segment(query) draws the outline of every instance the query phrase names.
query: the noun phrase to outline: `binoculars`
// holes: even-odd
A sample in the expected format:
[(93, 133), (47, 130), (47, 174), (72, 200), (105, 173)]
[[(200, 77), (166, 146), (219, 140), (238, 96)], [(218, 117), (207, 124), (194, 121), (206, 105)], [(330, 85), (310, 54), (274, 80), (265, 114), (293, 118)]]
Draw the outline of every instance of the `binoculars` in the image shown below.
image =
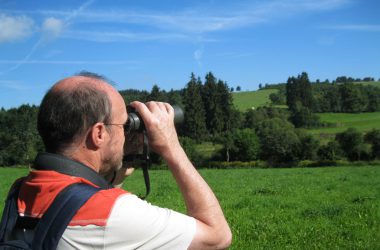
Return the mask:
[[(132, 132), (141, 132), (145, 130), (145, 127), (144, 122), (139, 113), (132, 107), (128, 105), (127, 108), (128, 116), (128, 120), (125, 126), (125, 131)], [(180, 124), (183, 122), (184, 118), (184, 113), (182, 109), (179, 106), (173, 105), (174, 113), (174, 123), (176, 124)]]
[[(146, 134), (145, 125), (143, 120), (138, 112), (131, 106), (127, 106), (128, 120), (124, 126), (125, 136), (126, 138), (124, 148), (124, 154), (123, 161), (132, 164), (133, 167), (139, 167), (140, 164), (143, 171), (144, 180), (146, 188), (146, 192), (145, 196), (139, 195), (143, 200), (147, 197), (150, 192), (150, 180), (148, 170), (151, 164), (150, 155), (149, 143), (148, 138)], [(184, 112), (180, 107), (173, 105), (174, 113), (174, 124), (181, 124), (184, 119)]]

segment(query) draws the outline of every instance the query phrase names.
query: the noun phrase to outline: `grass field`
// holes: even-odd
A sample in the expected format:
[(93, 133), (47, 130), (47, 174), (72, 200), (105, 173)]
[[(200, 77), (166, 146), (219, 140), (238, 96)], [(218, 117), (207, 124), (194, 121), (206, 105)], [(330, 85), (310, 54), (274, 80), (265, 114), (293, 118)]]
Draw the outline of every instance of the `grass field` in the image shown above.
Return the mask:
[(355, 128), (362, 132), (366, 132), (374, 128), (380, 128), (380, 112), (372, 112), (368, 113), (361, 113), (357, 114), (347, 113), (324, 113), (318, 114), (323, 122), (327, 122), (331, 123), (336, 124), (336, 127), (332, 127), (313, 129), (308, 130), (313, 134), (319, 134), (322, 138), (326, 138), (333, 137), (337, 133), (342, 132), (351, 127)]
[(358, 82), (357, 84), (367, 85), (371, 85), (376, 87), (380, 87), (380, 81), (376, 81), (372, 82)]
[[(367, 166), (363, 167), (351, 167), (286, 169), (200, 170), (202, 175), (214, 190), (220, 201), (233, 232), (234, 239), (231, 249), (380, 249), (380, 166)], [(179, 192), (170, 173), (164, 170), (151, 171), (151, 180), (152, 192), (148, 198), (149, 202), (184, 212), (185, 208)], [(0, 196), (4, 198), (9, 186), (13, 180), (26, 173), (27, 169), (18, 169), (0, 168), (1, 179)], [(137, 172), (125, 182), (124, 188), (138, 194), (145, 193), (141, 170)]]
[(275, 93), (279, 90), (275, 89), (264, 89), (262, 90), (254, 91), (240, 92), (236, 92), (232, 93), (235, 107), (239, 110), (242, 111), (246, 111), (247, 109), (251, 109), (252, 107), (256, 108), (262, 106), (268, 105), (271, 103), (269, 97), (270, 94)]

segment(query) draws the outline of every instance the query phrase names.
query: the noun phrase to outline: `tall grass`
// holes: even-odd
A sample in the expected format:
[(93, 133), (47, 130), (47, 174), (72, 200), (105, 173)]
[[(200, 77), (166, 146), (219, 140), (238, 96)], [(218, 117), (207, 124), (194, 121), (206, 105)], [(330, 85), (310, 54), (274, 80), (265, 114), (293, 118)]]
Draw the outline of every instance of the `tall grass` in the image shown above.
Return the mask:
[[(199, 171), (210, 185), (219, 199), (234, 235), (233, 243), (231, 249), (380, 249), (380, 166), (375, 166), (356, 167), (271, 169), (210, 170), (205, 169)], [(185, 212), (185, 207), (177, 187), (169, 171), (161, 170), (150, 171), (152, 191), (147, 200), (151, 203)], [(2, 177), (0, 193), (3, 198), (13, 180), (26, 173), (27, 169), (17, 169), (1, 168), (0, 172)], [(145, 190), (141, 171), (137, 171), (125, 181), (124, 188), (136, 194), (143, 194)]]

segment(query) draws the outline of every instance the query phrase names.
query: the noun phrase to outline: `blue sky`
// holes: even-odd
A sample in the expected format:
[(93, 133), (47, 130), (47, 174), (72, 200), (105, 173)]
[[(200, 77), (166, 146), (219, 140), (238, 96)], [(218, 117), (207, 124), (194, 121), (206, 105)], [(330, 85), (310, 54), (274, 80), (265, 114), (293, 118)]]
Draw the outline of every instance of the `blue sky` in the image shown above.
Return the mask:
[(118, 0), (114, 1), (96, 0), (81, 1), (77, 0), (53, 1), (31, 0), (0, 0), (0, 107), (11, 108), (26, 103), (38, 105), (47, 89), (58, 80), (82, 70), (94, 71), (115, 81), (117, 89), (132, 89), (150, 90), (154, 83), (166, 90), (184, 88), (192, 72), (203, 78), (209, 70), (217, 77), (227, 82), (232, 87), (241, 86), (242, 90), (256, 90), (259, 84), (285, 82), (289, 76), (295, 76), (304, 71), (308, 72), (311, 80), (333, 79), (342, 75), (362, 78), (368, 76), (380, 78), (380, 0), (261, 0), (241, 1), (217, 0), (154, 1), (140, 0)]

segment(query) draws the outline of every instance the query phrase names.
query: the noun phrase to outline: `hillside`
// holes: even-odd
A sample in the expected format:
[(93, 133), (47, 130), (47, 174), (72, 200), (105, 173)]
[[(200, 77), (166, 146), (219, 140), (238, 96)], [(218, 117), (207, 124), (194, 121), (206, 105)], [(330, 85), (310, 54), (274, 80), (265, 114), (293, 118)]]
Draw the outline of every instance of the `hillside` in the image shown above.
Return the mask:
[(367, 85), (376, 86), (374, 87), (379, 87), (380, 89), (380, 81), (374, 81), (372, 82), (357, 82), (357, 84)]
[(337, 133), (342, 132), (351, 127), (355, 128), (362, 132), (366, 132), (372, 129), (376, 128), (380, 128), (380, 112), (371, 112), (367, 113), (322, 113), (318, 114), (322, 122), (327, 122), (337, 125), (334, 127), (330, 127), (314, 129), (310, 129), (311, 134), (319, 134), (323, 138), (328, 138), (332, 137)]
[(233, 97), (233, 101), (236, 108), (240, 111), (246, 111), (247, 109), (260, 107), (261, 106), (265, 106), (270, 104), (271, 103), (269, 98), (270, 94), (275, 93), (279, 90), (275, 89), (264, 89), (262, 90), (254, 91), (240, 92), (236, 92), (232, 93)]

